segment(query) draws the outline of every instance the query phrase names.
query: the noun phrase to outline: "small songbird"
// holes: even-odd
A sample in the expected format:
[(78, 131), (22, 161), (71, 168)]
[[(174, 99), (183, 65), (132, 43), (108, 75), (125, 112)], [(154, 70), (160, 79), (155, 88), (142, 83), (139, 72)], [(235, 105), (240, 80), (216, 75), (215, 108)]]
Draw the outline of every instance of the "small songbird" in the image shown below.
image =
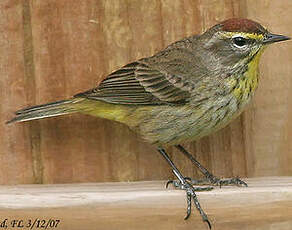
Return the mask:
[(239, 115), (252, 98), (258, 85), (258, 69), (260, 56), (269, 44), (290, 39), (286, 36), (271, 33), (258, 23), (247, 19), (229, 19), (214, 26), (202, 34), (188, 37), (174, 43), (152, 56), (130, 63), (108, 75), (96, 88), (76, 95), (71, 99), (30, 107), (17, 111), (15, 117), (7, 123), (26, 121), (75, 113), (83, 113), (124, 123), (143, 137), (146, 141), (156, 145), (159, 152), (166, 160), (179, 181), (168, 181), (176, 187), (186, 191), (187, 199), (187, 219), (190, 215), (192, 200), (204, 220), (211, 226), (207, 216), (198, 202), (195, 191), (208, 190), (213, 187), (194, 187), (199, 181), (184, 177), (168, 156), (163, 147), (171, 145), (175, 146), (198, 167), (211, 185), (246, 185), (240, 178), (220, 179), (214, 176), (179, 144), (186, 142), (199, 139), (225, 126), (233, 119)]

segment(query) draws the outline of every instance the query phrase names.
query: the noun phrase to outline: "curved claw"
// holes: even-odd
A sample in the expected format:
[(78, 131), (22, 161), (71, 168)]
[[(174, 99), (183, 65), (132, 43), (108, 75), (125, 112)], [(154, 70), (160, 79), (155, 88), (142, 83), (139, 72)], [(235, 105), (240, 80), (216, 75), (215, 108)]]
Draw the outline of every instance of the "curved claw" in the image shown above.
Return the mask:
[(187, 193), (187, 214), (184, 218), (184, 220), (187, 220), (189, 217), (191, 213), (191, 195)]
[(184, 220), (187, 220), (189, 217), (191, 213), (191, 211), (187, 210), (187, 214), (184, 218)]
[(192, 178), (188, 177), (185, 177), (185, 180), (188, 180), (190, 183), (192, 180)]
[(247, 187), (248, 187), (247, 183), (246, 183), (239, 178), (240, 177), (236, 177), (230, 180), (232, 181), (230, 182), (234, 181), (234, 183), (238, 186), (243, 185)]
[(223, 184), (223, 180), (220, 180), (219, 183), (219, 187), (221, 190), (221, 188)]
[(206, 219), (202, 221), (207, 222), (209, 229), (211, 230), (212, 228), (210, 221), (207, 219)]
[(248, 184), (245, 182), (239, 179), (240, 181), (240, 185), (245, 185), (243, 186), (248, 187)]
[(173, 184), (175, 182), (173, 180), (169, 180), (168, 182), (167, 180), (166, 187), (167, 189), (169, 185), (169, 184)]
[(202, 211), (201, 213), (200, 211), (203, 221), (207, 223), (210, 230), (212, 227), (212, 226), (206, 214)]

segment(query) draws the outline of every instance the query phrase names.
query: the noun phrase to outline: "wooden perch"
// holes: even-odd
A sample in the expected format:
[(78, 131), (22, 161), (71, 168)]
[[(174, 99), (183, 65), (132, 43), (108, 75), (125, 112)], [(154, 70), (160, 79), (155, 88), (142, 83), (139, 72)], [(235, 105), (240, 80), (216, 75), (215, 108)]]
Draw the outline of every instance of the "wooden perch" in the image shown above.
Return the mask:
[[(46, 220), (57, 219), (61, 221), (56, 229), (69, 230), (81, 229), (88, 230), (95, 229), (108, 230), (135, 229), (144, 230), (163, 229), (167, 230), (174, 229), (209, 229), (202, 221), (197, 211), (193, 210), (191, 217), (187, 221), (183, 219), (186, 213), (186, 203), (184, 190), (165, 189), (165, 182), (158, 181), (145, 182), (78, 184), (42, 185), (0, 186), (0, 222), (6, 218), (10, 221), (14, 219), (22, 219), (26, 221), (37, 218)], [(202, 206), (208, 215), (215, 230), (253, 229), (260, 230), (273, 229), (292, 230), (292, 177), (271, 177), (263, 178), (246, 179), (250, 187), (230, 187), (216, 188), (212, 191), (197, 193)]]

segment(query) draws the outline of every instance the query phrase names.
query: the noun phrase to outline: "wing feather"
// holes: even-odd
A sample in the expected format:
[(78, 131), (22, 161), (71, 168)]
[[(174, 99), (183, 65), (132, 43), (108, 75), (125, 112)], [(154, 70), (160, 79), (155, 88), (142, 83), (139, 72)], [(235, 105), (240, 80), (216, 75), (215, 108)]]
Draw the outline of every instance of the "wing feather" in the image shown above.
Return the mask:
[(80, 94), (75, 95), (75, 97), (84, 97), (89, 99), (107, 101), (105, 102), (116, 104), (140, 105), (177, 104), (185, 103), (190, 98), (189, 87), (190, 83), (182, 80), (179, 76), (171, 75), (154, 69), (144, 63), (138, 62), (133, 62), (114, 72), (104, 79), (98, 87)]

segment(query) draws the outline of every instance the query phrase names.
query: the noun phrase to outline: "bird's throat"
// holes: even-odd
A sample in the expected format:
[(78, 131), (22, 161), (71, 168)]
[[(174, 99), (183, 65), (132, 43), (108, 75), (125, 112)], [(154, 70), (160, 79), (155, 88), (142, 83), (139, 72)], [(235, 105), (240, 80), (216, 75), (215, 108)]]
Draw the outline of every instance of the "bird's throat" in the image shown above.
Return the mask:
[(254, 93), (257, 88), (258, 84), (258, 79), (259, 73), (258, 68), (259, 70), (259, 61), (261, 56), (263, 52), (262, 48), (259, 52), (257, 52), (250, 62), (247, 65), (247, 69), (238, 80), (237, 84), (234, 90), (233, 89), (233, 94), (239, 101), (244, 102), (248, 102)]

